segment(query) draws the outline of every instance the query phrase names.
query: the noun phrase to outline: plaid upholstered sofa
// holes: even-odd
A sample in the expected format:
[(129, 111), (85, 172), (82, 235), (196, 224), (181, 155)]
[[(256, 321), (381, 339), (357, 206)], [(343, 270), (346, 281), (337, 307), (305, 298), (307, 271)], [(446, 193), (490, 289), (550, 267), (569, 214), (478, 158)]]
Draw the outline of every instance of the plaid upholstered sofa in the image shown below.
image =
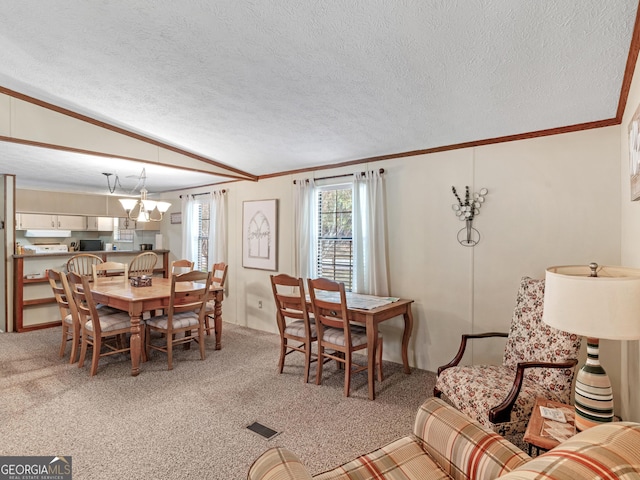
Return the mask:
[(413, 433), (336, 468), (312, 477), (298, 458), (289, 450), (279, 447), (268, 450), (257, 459), (249, 470), (248, 480), (364, 480), (369, 479), (416, 480), (439, 480), (444, 479), (467, 480), (476, 479), (527, 480), (538, 479), (551, 480), (640, 479), (640, 424), (628, 422), (611, 423), (592, 428), (573, 437), (552, 450), (533, 459), (501, 436), (469, 418), (438, 398), (431, 398), (420, 407), (414, 425)]

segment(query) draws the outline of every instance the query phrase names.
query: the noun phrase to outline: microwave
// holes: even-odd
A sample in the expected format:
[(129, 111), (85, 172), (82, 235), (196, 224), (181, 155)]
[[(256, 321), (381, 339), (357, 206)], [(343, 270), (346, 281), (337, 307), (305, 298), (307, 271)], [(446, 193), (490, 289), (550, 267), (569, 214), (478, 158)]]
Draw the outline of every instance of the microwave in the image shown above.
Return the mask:
[(102, 240), (82, 240), (81, 238), (79, 245), (79, 251), (101, 251), (104, 249)]

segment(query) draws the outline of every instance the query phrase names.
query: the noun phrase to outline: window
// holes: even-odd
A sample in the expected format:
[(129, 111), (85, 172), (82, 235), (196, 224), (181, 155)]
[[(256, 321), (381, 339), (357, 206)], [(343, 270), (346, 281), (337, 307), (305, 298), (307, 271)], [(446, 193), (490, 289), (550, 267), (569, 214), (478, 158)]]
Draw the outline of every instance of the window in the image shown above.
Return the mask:
[(203, 271), (207, 271), (209, 267), (208, 255), (209, 249), (210, 216), (210, 207), (208, 202), (196, 202), (197, 226), (197, 230), (198, 234), (197, 239), (197, 243), (196, 262), (195, 269)]
[(318, 243), (317, 268), (318, 276), (344, 283), (346, 290), (351, 291), (353, 282), (353, 256), (352, 201), (353, 195), (351, 185), (338, 186), (334, 185), (320, 188), (317, 195), (318, 217)]

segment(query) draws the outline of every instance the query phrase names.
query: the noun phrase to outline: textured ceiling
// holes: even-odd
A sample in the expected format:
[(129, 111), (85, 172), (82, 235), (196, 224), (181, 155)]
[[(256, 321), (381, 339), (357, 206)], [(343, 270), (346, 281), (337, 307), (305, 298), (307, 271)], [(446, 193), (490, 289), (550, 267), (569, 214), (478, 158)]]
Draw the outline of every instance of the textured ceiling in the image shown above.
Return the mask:
[[(615, 118), (638, 5), (637, 0), (459, 0), (246, 1), (175, 0), (24, 0), (0, 5), (0, 86), (141, 134), (257, 176), (415, 150), (419, 150)], [(0, 171), (18, 174), (18, 186), (31, 176), (6, 161), (26, 149), (0, 142)], [(31, 161), (51, 162), (67, 154), (45, 155), (45, 149), (31, 149)], [(174, 187), (183, 186), (176, 174)]]

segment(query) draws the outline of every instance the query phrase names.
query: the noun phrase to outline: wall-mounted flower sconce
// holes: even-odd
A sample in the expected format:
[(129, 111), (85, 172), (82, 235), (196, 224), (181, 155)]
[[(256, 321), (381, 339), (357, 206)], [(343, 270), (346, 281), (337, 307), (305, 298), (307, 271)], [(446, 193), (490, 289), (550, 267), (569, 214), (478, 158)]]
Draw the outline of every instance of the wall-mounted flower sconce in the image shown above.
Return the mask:
[(465, 186), (465, 195), (464, 202), (457, 193), (456, 188), (452, 185), (452, 191), (458, 203), (454, 203), (452, 207), (459, 219), (466, 222), (466, 226), (458, 232), (457, 238), (460, 244), (468, 247), (475, 246), (480, 240), (480, 234), (473, 226), (473, 218), (480, 213), (480, 209), (485, 200), (485, 196), (489, 193), (487, 189), (483, 188), (478, 192), (474, 193), (472, 199), (470, 193), (469, 186)]

